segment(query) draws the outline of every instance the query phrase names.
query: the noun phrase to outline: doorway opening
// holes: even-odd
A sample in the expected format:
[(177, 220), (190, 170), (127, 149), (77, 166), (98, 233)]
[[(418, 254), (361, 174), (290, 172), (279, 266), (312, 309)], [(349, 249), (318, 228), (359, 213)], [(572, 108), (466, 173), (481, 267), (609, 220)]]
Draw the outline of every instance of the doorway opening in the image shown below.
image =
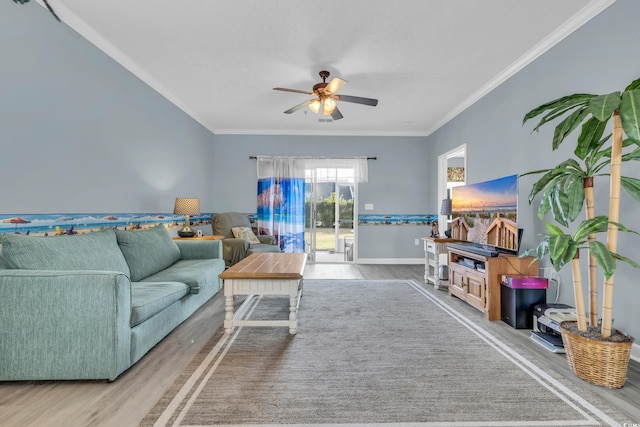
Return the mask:
[(356, 236), (355, 208), (357, 204), (357, 188), (354, 168), (328, 168), (318, 167), (305, 170), (305, 244), (310, 262), (354, 262)]
[[(467, 148), (465, 143), (443, 154), (438, 157), (438, 201), (436, 206), (440, 206), (440, 201), (444, 199), (450, 198), (450, 189), (456, 186), (465, 184), (467, 177), (467, 158), (466, 154)], [(448, 227), (449, 216), (440, 214), (438, 223), (439, 227), (440, 235), (444, 235), (444, 232)]]

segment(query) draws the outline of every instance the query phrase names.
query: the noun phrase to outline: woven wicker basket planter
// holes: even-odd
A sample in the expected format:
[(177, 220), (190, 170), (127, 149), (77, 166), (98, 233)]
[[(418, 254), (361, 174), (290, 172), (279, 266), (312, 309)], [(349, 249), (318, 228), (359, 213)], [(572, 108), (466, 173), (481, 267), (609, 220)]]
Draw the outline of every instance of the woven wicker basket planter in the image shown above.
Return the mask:
[(621, 388), (625, 383), (628, 365), (630, 357), (633, 338), (623, 342), (609, 342), (589, 338), (573, 333), (566, 329), (567, 325), (574, 322), (562, 322), (560, 326), (562, 339), (565, 348), (567, 360), (571, 371), (580, 378), (593, 384), (613, 388)]

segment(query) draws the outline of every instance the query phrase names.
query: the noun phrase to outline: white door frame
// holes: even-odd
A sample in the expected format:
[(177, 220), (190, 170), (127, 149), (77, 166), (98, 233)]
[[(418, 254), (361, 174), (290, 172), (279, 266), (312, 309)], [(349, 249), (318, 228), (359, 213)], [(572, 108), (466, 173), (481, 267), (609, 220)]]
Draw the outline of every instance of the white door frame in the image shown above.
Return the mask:
[(440, 215), (440, 209), (441, 201), (447, 198), (447, 185), (448, 179), (447, 175), (448, 163), (448, 159), (456, 157), (463, 157), (464, 161), (465, 181), (466, 184), (467, 170), (467, 144), (465, 143), (453, 149), (438, 156), (438, 186), (437, 197), (438, 197), (436, 205), (438, 210), (438, 220), (440, 235), (444, 235), (444, 232), (447, 228), (447, 217), (443, 215)]

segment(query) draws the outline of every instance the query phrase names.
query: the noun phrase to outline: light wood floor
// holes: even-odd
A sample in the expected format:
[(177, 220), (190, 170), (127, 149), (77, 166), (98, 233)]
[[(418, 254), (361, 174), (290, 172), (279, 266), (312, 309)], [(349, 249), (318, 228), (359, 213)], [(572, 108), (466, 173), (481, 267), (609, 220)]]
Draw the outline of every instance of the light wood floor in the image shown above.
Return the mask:
[[(124, 427), (137, 425), (179, 374), (223, 323), (224, 303), (220, 293), (161, 342), (136, 364), (113, 383), (86, 381), (19, 383), (0, 383), (0, 426), (7, 427), (45, 426), (49, 427), (104, 426)], [(629, 424), (640, 423), (640, 363), (631, 361), (627, 383), (621, 390), (614, 390), (588, 385), (569, 372), (564, 356), (549, 352), (529, 340), (529, 331), (516, 330), (501, 322), (487, 322), (480, 312), (453, 297), (449, 297), (446, 290), (435, 291), (432, 286), (426, 285), (426, 289), (446, 301), (471, 319), (486, 326), (493, 334), (499, 336), (523, 355), (529, 355), (541, 360), (542, 369), (566, 376), (570, 382), (592, 388), (612, 407), (628, 418)], [(423, 283), (423, 265), (308, 264), (304, 274), (306, 279), (412, 279)]]

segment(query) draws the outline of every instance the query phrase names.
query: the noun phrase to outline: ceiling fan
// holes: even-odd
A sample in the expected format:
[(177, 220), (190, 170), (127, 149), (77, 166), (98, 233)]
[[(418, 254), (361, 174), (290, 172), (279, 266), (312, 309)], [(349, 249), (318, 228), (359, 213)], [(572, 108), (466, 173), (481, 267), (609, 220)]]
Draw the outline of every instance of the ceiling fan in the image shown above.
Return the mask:
[(337, 91), (348, 82), (335, 76), (328, 84), (325, 80), (330, 76), (330, 72), (322, 70), (319, 74), (323, 81), (314, 85), (312, 92), (301, 90), (276, 87), (272, 90), (300, 93), (317, 96), (315, 98), (305, 101), (285, 111), (286, 115), (302, 109), (308, 106), (314, 113), (322, 112), (323, 115), (331, 115), (334, 121), (344, 118), (336, 105), (336, 101), (342, 101), (374, 106), (378, 105), (378, 100), (376, 99), (336, 94)]

